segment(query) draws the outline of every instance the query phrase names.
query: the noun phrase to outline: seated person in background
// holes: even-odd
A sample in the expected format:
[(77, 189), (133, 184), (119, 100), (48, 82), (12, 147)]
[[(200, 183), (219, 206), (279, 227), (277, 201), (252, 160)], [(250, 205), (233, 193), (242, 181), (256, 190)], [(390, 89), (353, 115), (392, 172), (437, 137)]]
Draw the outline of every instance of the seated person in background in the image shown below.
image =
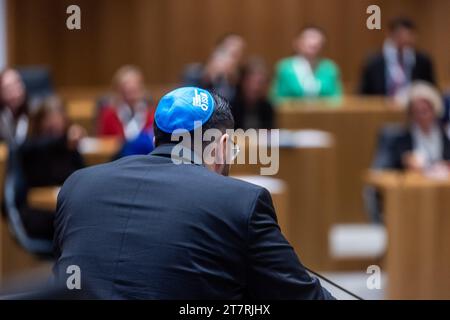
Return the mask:
[(376, 95), (395, 96), (408, 86), (413, 80), (423, 80), (433, 84), (435, 83), (433, 67), (432, 62), (428, 56), (415, 50), (415, 25), (411, 20), (404, 18), (396, 18), (390, 23), (388, 36), (384, 43), (382, 51), (371, 57), (367, 61), (362, 73), (362, 77), (360, 87), (360, 93), (368, 95)]
[(188, 66), (183, 74), (182, 82), (183, 86), (193, 86), (203, 88), (209, 90), (213, 90), (228, 100), (233, 102), (236, 92), (236, 87), (239, 83), (241, 67), (245, 46), (245, 40), (239, 35), (231, 33), (224, 36), (219, 40), (208, 61), (205, 65), (199, 63), (195, 63)]
[(28, 129), (28, 105), (26, 89), (19, 73), (13, 69), (7, 69), (0, 73), (0, 141), (5, 141), (11, 148), (19, 145), (25, 140)]
[[(77, 150), (79, 142), (85, 135), (85, 130), (77, 125), (69, 125), (61, 100), (56, 97), (49, 97), (41, 104), (31, 116), (29, 135), (19, 150), (25, 188), (25, 194), (24, 199), (26, 199), (26, 194), (30, 188), (48, 186), (60, 186), (75, 171), (83, 167), (83, 159)], [(53, 215), (39, 210), (28, 208), (25, 201), (20, 209), (26, 229), (30, 236), (34, 237), (51, 239), (53, 235)]]
[(320, 57), (325, 44), (326, 38), (323, 30), (318, 27), (309, 26), (304, 28), (293, 41), (293, 47), (295, 52), (295, 56), (283, 59), (276, 65), (276, 71), (271, 94), (274, 104), (278, 104), (287, 99), (294, 99), (341, 96), (342, 90), (339, 68), (333, 61)]
[(450, 142), (439, 122), (439, 118), (443, 112), (442, 99), (437, 89), (425, 82), (420, 81), (414, 83), (411, 87), (409, 95), (408, 111), (409, 115), (409, 127), (392, 142), (391, 159), (392, 167), (398, 169), (423, 170), (447, 166), (450, 159)]
[(124, 147), (118, 156), (123, 156), (133, 154), (147, 154), (153, 150), (153, 108), (146, 99), (146, 94), (144, 86), (144, 78), (141, 70), (133, 66), (122, 66), (116, 73), (114, 80), (114, 87), (118, 95), (111, 104), (101, 108), (98, 125), (98, 135), (103, 136), (116, 137), (124, 141)]
[(253, 58), (248, 61), (243, 70), (241, 79), (238, 88), (236, 97), (232, 104), (232, 110), (236, 129), (240, 128), (245, 130), (250, 128), (259, 129), (272, 129), (274, 125), (274, 114), (273, 107), (267, 97), (268, 79), (267, 69), (263, 61), (257, 58)]

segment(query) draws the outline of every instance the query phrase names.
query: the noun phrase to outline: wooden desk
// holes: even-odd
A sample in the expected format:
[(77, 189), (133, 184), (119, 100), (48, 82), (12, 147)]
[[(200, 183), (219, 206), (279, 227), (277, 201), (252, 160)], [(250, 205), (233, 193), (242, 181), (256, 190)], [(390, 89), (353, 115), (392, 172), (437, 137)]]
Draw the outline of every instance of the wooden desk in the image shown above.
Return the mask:
[(109, 162), (116, 154), (120, 150), (121, 143), (118, 139), (114, 138), (94, 138), (90, 137), (82, 139), (79, 149), (81, 154), (82, 154), (86, 164), (88, 166)]
[(405, 116), (403, 111), (393, 108), (390, 102), (380, 98), (367, 98), (347, 97), (341, 100), (336, 100), (313, 102), (290, 102), (280, 107), (277, 111), (277, 123), (280, 128), (295, 129), (316, 129), (330, 132), (335, 138), (336, 149), (337, 193), (337, 205), (335, 209), (339, 223), (364, 222), (366, 220), (362, 196), (363, 184), (360, 177), (371, 164), (374, 155), (377, 133), (384, 124), (404, 121)]
[(67, 116), (72, 122), (81, 126), (87, 130), (88, 134), (92, 135), (96, 133), (95, 128), (96, 106), (95, 99), (75, 99), (67, 102), (66, 108)]
[(440, 181), (431, 179), (418, 174), (410, 173), (405, 174), (394, 172), (369, 172), (366, 178), (366, 182), (378, 188), (383, 196), (383, 204), (389, 242), (386, 263), (388, 275), (388, 297), (392, 299), (450, 299), (450, 251), (448, 247), (450, 240), (450, 180)]
[(28, 192), (27, 199), (28, 206), (31, 208), (36, 209), (52, 212), (56, 211), (56, 204), (57, 198), (60, 188), (56, 186), (54, 187), (45, 187), (33, 188)]
[[(334, 141), (331, 135), (324, 133), (321, 134), (326, 137), (322, 143), (315, 145), (310, 143), (310, 139), (306, 136), (306, 143), (299, 142), (296, 146), (284, 146), (279, 149), (279, 171), (274, 177), (286, 182), (289, 192), (288, 208), (286, 220), (287, 227), (282, 231), (294, 248), (304, 264), (317, 270), (330, 270), (331, 264), (328, 247), (328, 234), (331, 224), (335, 221), (334, 214), (336, 197), (335, 164), (335, 156)], [(236, 164), (231, 167), (231, 175), (248, 174), (260, 174), (260, 164)], [(248, 153), (248, 149), (241, 147), (242, 152)], [(255, 148), (254, 145), (247, 148)]]

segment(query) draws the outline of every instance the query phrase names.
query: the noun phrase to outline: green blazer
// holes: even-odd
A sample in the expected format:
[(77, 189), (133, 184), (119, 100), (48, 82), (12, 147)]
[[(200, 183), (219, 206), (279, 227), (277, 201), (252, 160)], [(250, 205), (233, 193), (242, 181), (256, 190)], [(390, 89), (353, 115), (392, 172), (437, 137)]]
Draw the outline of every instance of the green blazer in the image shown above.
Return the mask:
[[(272, 86), (270, 95), (272, 100), (276, 106), (285, 100), (290, 99), (300, 99), (306, 97), (304, 90), (298, 78), (294, 65), (296, 57), (290, 57), (280, 61), (276, 67), (276, 74)], [(332, 61), (328, 59), (322, 59), (318, 64), (314, 72), (315, 77), (321, 84), (320, 90), (318, 94), (319, 97), (337, 97), (342, 95), (342, 86), (340, 78), (340, 72), (338, 66)]]

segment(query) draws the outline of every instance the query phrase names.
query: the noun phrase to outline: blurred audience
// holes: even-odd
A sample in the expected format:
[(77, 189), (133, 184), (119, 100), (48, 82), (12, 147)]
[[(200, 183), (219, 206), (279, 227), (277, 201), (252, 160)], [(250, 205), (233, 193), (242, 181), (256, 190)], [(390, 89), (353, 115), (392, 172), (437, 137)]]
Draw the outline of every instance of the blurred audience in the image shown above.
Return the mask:
[(245, 130), (250, 128), (261, 129), (272, 129), (274, 126), (274, 113), (272, 104), (267, 98), (269, 78), (267, 69), (262, 59), (258, 58), (251, 58), (244, 67), (242, 72), (242, 76), (237, 88), (237, 93), (235, 99), (232, 104), (232, 110), (235, 122), (235, 127), (240, 128)]
[(189, 65), (185, 70), (182, 81), (184, 86), (195, 86), (209, 90), (213, 90), (228, 100), (232, 102), (236, 94), (236, 88), (240, 80), (241, 66), (246, 43), (242, 37), (236, 34), (232, 33), (224, 36), (219, 40), (206, 64), (196, 63)]
[(278, 104), (287, 99), (294, 99), (324, 97), (340, 96), (342, 92), (339, 67), (332, 61), (322, 57), (322, 52), (326, 41), (326, 37), (324, 32), (321, 28), (313, 26), (308, 26), (301, 30), (293, 42), (293, 47), (295, 52), (295, 56), (283, 59), (277, 64), (275, 78), (272, 87), (271, 95), (274, 103)]
[(450, 160), (450, 142), (439, 120), (443, 112), (443, 104), (441, 96), (437, 89), (431, 85), (423, 81), (413, 82), (409, 92), (408, 112), (409, 120), (408, 127), (401, 133), (396, 138), (393, 142), (391, 150), (391, 167), (398, 169), (423, 170), (437, 169), (447, 167)]
[(370, 95), (381, 95), (394, 96), (406, 88), (415, 80), (423, 80), (433, 84), (435, 83), (435, 79), (432, 61), (426, 54), (420, 52), (415, 49), (416, 37), (415, 33), (416, 29), (414, 22), (406, 18), (397, 18), (390, 22), (389, 30), (389, 34), (383, 45), (382, 51), (370, 57), (367, 61), (362, 73), (362, 78), (360, 86), (360, 93)]
[[(86, 134), (84, 129), (77, 125), (70, 125), (64, 110), (63, 104), (59, 98), (53, 96), (45, 99), (30, 116), (30, 129), (26, 139), (19, 149), (23, 177), (24, 193), (23, 199), (26, 199), (26, 194), (30, 188), (48, 186), (60, 186), (75, 171), (84, 166), (82, 158), (77, 150), (79, 142)], [(53, 234), (53, 214), (39, 210), (35, 210), (27, 207), (25, 200), (20, 209), (26, 229), (30, 236), (34, 237), (51, 239)]]
[(0, 73), (0, 141), (4, 141), (11, 147), (15, 147), (23, 143), (27, 135), (28, 127), (28, 102), (25, 85), (24, 84), (19, 73), (13, 69), (7, 69)]
[(142, 72), (138, 67), (127, 65), (120, 68), (114, 76), (113, 85), (116, 92), (116, 97), (107, 105), (101, 108), (98, 123), (98, 135), (105, 136), (116, 137), (124, 141), (124, 145), (123, 149), (120, 153), (119, 157), (133, 154), (147, 154), (153, 150), (153, 119), (154, 109), (146, 94), (144, 83), (144, 77)]

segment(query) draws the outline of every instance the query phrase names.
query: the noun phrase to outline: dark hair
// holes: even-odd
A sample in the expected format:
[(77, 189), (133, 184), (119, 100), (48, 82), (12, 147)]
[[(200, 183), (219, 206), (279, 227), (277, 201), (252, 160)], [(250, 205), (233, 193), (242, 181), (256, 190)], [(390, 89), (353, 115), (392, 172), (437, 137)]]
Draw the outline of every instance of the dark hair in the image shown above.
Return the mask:
[(416, 26), (414, 22), (410, 19), (406, 17), (397, 17), (390, 21), (389, 25), (389, 29), (391, 32), (395, 32), (403, 28), (413, 31), (414, 30), (416, 30)]
[[(231, 110), (231, 106), (227, 100), (218, 94), (213, 92), (212, 95), (215, 103), (215, 107), (213, 113), (210, 118), (202, 127), (202, 133), (209, 129), (218, 129), (223, 132), (228, 129), (234, 129), (234, 121)], [(172, 134), (162, 131), (157, 125), (155, 121), (154, 121), (153, 125), (155, 141), (155, 146), (165, 144), (176, 143), (171, 140)], [(194, 137), (193, 132), (190, 132), (192, 138)]]

